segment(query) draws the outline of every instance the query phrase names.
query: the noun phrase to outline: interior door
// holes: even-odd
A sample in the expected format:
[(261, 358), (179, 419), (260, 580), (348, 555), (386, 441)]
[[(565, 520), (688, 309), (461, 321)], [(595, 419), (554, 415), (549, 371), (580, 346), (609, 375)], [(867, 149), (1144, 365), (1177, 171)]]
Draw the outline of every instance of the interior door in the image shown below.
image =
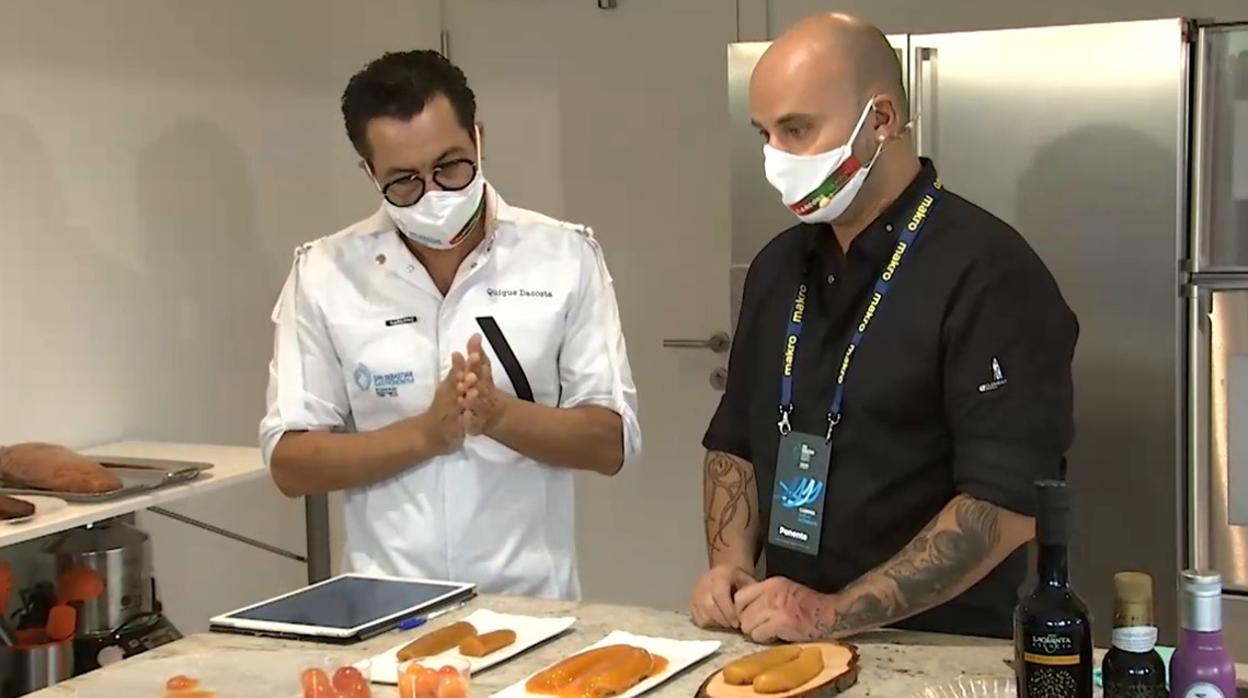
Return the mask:
[(1193, 214), (1195, 249), (1195, 272), (1248, 272), (1248, 23), (1203, 27), (1199, 33), (1196, 53), (1193, 173)]
[[(751, 125), (748, 107), (749, 80), (755, 66), (771, 42), (741, 42), (728, 45), (727, 59), (731, 158), (731, 210), (732, 252), (730, 278), (731, 319), (735, 329), (747, 269), (754, 257), (772, 237), (795, 224), (793, 216), (783, 205), (763, 174), (762, 142), (756, 129)], [(903, 81), (909, 84), (908, 37), (902, 34), (888, 36), (903, 70)]]
[[(1112, 617), (1111, 574), (1120, 569), (1143, 569), (1155, 574), (1157, 590), (1175, 589), (1179, 552), (1179, 394), (1181, 317), (1179, 251), (1182, 245), (1187, 57), (1184, 23), (1178, 20), (1150, 21), (911, 36), (912, 100), (918, 113), (916, 132), (921, 154), (932, 159), (948, 187), (1014, 226), (1044, 260), (1079, 319), (1081, 329), (1074, 364), (1076, 441), (1068, 456), (1068, 473), (1076, 498), (1072, 567), (1099, 618)], [(1157, 593), (1159, 626), (1174, 628), (1174, 594)]]
[(727, 156), (722, 139), (726, 110), (723, 88), (723, 50), (736, 36), (735, 5), (721, 0), (682, 0), (678, 2), (622, 2), (614, 9), (598, 9), (595, 2), (460, 0), (445, 3), (451, 57), (465, 72), (478, 98), (483, 134), (484, 173), (509, 203), (594, 227), (614, 280), (639, 399), (645, 455), (632, 469), (611, 479), (587, 475), (577, 479), (577, 541), (585, 598), (675, 609), (685, 609), (695, 580), (707, 565), (701, 506), (702, 435), (720, 396), (708, 380), (724, 359), (709, 348), (664, 348), (663, 339), (705, 340), (727, 330), (728, 196)]

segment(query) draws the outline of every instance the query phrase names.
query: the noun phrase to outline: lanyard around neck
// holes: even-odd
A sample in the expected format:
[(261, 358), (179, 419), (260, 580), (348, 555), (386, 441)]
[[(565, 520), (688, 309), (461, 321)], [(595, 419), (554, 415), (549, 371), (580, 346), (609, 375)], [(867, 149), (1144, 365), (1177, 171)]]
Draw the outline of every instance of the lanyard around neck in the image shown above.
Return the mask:
[[(830, 443), (835, 426), (840, 423), (845, 381), (851, 361), (864, 339), (871, 322), (878, 313), (883, 300), (889, 291), (905, 257), (930, 217), (942, 194), (942, 183), (937, 179), (928, 188), (903, 226), (894, 250), (876, 282), (862, 317), (855, 327), (840, 363), (832, 399), (827, 415), (826, 438)], [(798, 288), (792, 305), (786, 330), (783, 356), (779, 429), (782, 437), (792, 431), (790, 417), (794, 409), (793, 393), (796, 350), (803, 326), (806, 307), (807, 286), (803, 282)]]

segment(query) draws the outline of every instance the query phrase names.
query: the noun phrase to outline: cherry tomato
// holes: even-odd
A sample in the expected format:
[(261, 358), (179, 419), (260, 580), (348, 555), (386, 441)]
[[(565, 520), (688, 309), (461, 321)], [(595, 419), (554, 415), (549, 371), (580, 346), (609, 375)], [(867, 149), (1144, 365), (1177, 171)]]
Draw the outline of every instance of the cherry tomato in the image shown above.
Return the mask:
[(358, 669), (353, 666), (343, 666), (336, 670), (332, 679), (332, 684), (337, 691), (342, 692), (348, 687), (356, 684), (367, 683), (363, 675)]
[(301, 681), (303, 693), (303, 698), (338, 698), (337, 693), (332, 686), (329, 676), (322, 669), (313, 667), (303, 671), (301, 675)]
[(418, 675), (416, 686), (416, 698), (436, 698), (441, 675), (436, 671), (426, 669)]
[(183, 675), (176, 675), (167, 680), (166, 685), (166, 689), (170, 691), (186, 691), (197, 688), (200, 682), (195, 678)]
[(418, 679), (418, 674), (414, 673), (409, 666), (409, 669), (398, 677), (399, 698), (417, 698), (416, 686)]
[(344, 666), (335, 671), (333, 678), (333, 686), (338, 692), (340, 698), (370, 698), (371, 694), (369, 684), (360, 671), (353, 666)]
[(468, 687), (467, 683), (461, 675), (453, 669), (451, 674), (440, 674), (437, 694), (437, 698), (468, 698)]
[(349, 684), (338, 690), (338, 698), (371, 698), (371, 689), (368, 683), (355, 683)]

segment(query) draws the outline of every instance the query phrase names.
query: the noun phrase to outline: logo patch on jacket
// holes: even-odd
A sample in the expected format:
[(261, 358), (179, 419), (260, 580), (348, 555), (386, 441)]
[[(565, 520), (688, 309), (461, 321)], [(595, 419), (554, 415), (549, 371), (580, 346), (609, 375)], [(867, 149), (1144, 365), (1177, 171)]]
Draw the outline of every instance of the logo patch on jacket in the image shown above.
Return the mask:
[(361, 363), (356, 368), (353, 374), (354, 379), (359, 389), (367, 391), (371, 386), (373, 378), (370, 370), (365, 365)]
[(398, 391), (401, 386), (413, 384), (415, 380), (413, 371), (401, 371), (374, 375), (368, 367), (363, 364), (359, 364), (353, 374), (357, 386), (363, 391), (368, 391), (371, 387), (378, 397), (398, 397)]
[(994, 391), (1004, 386), (1008, 381), (1005, 377), (999, 361), (997, 357), (993, 357), (991, 363), (992, 380), (978, 386), (978, 392), (983, 393)]

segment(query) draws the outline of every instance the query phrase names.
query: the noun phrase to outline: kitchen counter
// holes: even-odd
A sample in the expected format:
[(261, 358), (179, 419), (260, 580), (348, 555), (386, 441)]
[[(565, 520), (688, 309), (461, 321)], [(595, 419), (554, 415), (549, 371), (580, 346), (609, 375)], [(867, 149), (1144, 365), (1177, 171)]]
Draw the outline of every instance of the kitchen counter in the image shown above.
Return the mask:
[[(218, 634), (197, 635), (31, 695), (35, 698), (89, 698), (125, 695), (129, 698), (145, 698), (134, 692), (134, 677), (150, 677), (151, 689), (144, 694), (156, 698), (162, 694), (163, 682), (177, 671), (198, 671), (205, 689), (216, 690), (221, 698), (252, 696), (273, 698), (299, 695), (298, 670), (313, 657), (330, 656), (349, 662), (361, 659), (463, 617), (479, 607), (503, 612), (536, 615), (575, 615), (579, 623), (565, 635), (473, 678), (472, 695), (486, 697), (551, 663), (576, 652), (616, 629), (642, 634), (682, 639), (715, 639), (724, 642), (718, 654), (649, 693), (653, 696), (693, 696), (704, 679), (728, 661), (758, 649), (735, 634), (703, 631), (693, 626), (683, 614), (620, 606), (482, 596), (464, 608), (433, 621), (428, 627), (404, 633), (390, 633), (357, 645), (343, 647)], [(856, 638), (861, 656), (861, 670), (857, 685), (842, 695), (848, 698), (867, 697), (907, 698), (931, 684), (953, 680), (963, 675), (1011, 676), (1003, 661), (1012, 656), (1008, 642), (951, 636), (891, 631)], [(395, 687), (375, 685), (373, 693), (380, 698), (395, 698)], [(237, 685), (240, 675), (247, 675), (246, 689)]]
[(75, 503), (20, 524), (0, 525), (0, 547), (12, 545), (91, 523), (174, 502), (232, 485), (267, 477), (267, 471), (258, 448), (249, 448), (144, 442), (126, 442), (85, 450), (87, 455), (175, 460), (211, 463), (214, 467), (192, 481), (100, 503)]

